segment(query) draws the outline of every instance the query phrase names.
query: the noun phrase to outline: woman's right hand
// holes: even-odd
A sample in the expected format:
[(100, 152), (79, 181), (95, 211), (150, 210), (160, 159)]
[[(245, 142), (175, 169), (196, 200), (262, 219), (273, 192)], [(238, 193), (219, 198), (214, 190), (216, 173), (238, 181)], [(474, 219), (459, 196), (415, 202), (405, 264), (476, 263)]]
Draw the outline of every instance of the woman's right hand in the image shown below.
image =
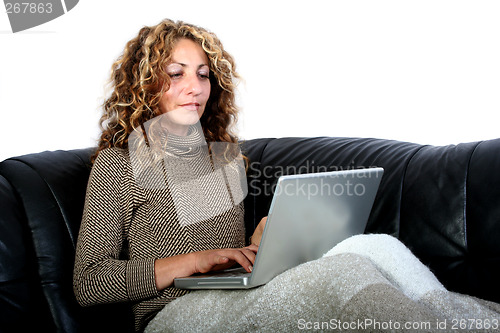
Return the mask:
[(195, 257), (195, 269), (194, 273), (206, 273), (210, 271), (226, 269), (237, 263), (243, 267), (248, 272), (252, 271), (258, 247), (253, 244), (243, 248), (228, 249), (210, 250), (192, 253)]
[(236, 264), (240, 265), (248, 272), (252, 271), (258, 247), (255, 243), (248, 246), (241, 248), (219, 249), (196, 252), (164, 258), (156, 259), (154, 264), (155, 278), (157, 290), (165, 289), (173, 284), (174, 278), (179, 277), (184, 277), (192, 275), (196, 273), (206, 273), (210, 271), (220, 270), (228, 268)]

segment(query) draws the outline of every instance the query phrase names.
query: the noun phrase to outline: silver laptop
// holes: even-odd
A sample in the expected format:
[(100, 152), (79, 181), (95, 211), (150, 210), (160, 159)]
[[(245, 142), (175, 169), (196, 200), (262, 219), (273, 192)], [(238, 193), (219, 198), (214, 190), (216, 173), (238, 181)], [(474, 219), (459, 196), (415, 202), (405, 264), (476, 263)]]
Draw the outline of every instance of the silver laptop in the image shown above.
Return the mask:
[(383, 174), (383, 168), (360, 169), (281, 176), (278, 181), (271, 204), (268, 217), (252, 272), (248, 273), (242, 267), (206, 274), (174, 279), (175, 287), (183, 289), (243, 289), (256, 287), (266, 283), (279, 274), (302, 263), (320, 258), (333, 247), (350, 236), (363, 233)]

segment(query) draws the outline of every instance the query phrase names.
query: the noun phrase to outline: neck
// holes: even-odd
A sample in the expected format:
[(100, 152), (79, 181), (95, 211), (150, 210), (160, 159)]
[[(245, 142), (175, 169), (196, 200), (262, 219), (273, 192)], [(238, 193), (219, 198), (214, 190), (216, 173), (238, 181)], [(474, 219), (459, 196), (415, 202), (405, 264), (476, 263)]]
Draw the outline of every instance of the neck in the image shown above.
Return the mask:
[(164, 119), (161, 124), (162, 127), (167, 130), (168, 133), (178, 136), (187, 136), (189, 130), (189, 126), (187, 125), (183, 125), (175, 124), (169, 121), (165, 118)]

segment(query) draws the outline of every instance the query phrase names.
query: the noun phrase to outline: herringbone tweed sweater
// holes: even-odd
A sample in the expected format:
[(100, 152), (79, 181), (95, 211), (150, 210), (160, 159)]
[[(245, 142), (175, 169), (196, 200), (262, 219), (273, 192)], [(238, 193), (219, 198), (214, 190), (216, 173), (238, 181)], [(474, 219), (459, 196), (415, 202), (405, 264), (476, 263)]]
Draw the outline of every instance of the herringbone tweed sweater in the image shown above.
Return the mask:
[[(134, 313), (136, 330), (141, 331), (152, 317), (168, 303), (187, 292), (171, 287), (158, 291), (155, 284), (154, 259), (203, 250), (221, 248), (232, 248), (245, 246), (245, 236), (242, 204), (233, 205), (232, 208), (212, 218), (199, 222), (188, 224), (180, 224), (172, 197), (172, 191), (168, 188), (149, 189), (140, 186), (134, 177), (128, 151), (110, 147), (100, 152), (92, 168), (87, 190), (84, 211), (77, 246), (74, 273), (74, 289), (78, 302), (84, 306), (103, 303), (130, 301)], [(184, 164), (195, 169), (202, 167), (205, 159), (199, 158), (196, 151), (188, 156), (180, 156)]]

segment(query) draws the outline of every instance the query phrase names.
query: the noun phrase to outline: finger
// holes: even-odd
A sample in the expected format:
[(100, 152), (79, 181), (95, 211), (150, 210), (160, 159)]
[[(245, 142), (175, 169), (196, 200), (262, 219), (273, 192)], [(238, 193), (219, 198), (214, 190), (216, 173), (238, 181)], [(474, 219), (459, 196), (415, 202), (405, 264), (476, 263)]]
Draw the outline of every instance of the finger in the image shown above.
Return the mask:
[(246, 248), (242, 248), (241, 251), (253, 265), (254, 261), (255, 263), (256, 254), (257, 253), (253, 250), (245, 247)]
[(195, 271), (201, 273), (205, 273), (212, 270), (218, 266), (224, 266), (230, 264), (230, 259), (223, 254), (219, 254), (214, 251), (203, 251), (201, 252), (197, 252), (197, 258), (195, 266)]
[(249, 245), (245, 247), (245, 248), (250, 250), (255, 253), (257, 253), (259, 246), (255, 244), (254, 245), (253, 243)]
[(243, 256), (242, 260), (245, 262), (245, 265), (248, 261), (249, 265), (248, 267), (243, 265), (241, 262), (237, 262), (241, 265), (248, 271), (252, 271), (253, 267), (254, 262), (255, 264), (256, 253), (251, 249), (246, 248), (242, 248), (241, 250), (240, 248), (239, 254)]
[[(252, 255), (255, 256), (252, 251), (245, 251), (248, 253), (244, 254), (243, 249), (233, 249), (229, 251), (227, 252), (229, 253), (223, 253), (231, 260), (237, 263), (243, 267), (247, 272), (251, 272), (253, 268), (254, 256), (252, 259)], [(249, 257), (246, 256), (248, 255)]]

